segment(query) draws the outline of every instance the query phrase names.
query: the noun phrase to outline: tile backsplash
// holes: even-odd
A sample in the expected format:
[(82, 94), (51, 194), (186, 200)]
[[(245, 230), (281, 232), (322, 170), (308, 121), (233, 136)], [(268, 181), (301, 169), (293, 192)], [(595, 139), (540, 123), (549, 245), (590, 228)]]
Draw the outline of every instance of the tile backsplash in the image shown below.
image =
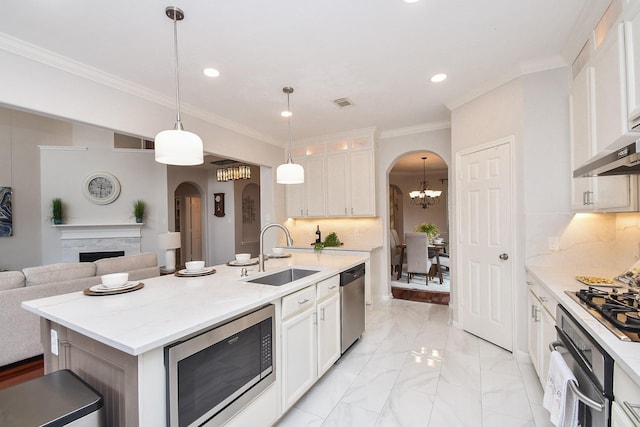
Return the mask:
[(316, 227), (319, 225), (323, 241), (330, 232), (335, 232), (342, 243), (344, 243), (344, 248), (363, 249), (368, 249), (382, 245), (382, 221), (378, 218), (319, 218), (317, 219), (288, 219), (284, 224), (289, 230), (294, 241), (294, 246), (310, 246), (315, 242), (316, 234), (315, 236)]

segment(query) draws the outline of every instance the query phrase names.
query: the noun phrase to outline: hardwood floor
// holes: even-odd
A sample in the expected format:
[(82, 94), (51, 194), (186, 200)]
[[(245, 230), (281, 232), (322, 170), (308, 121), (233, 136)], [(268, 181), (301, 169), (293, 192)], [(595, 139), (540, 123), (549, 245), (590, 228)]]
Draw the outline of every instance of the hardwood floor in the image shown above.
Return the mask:
[(393, 298), (419, 302), (425, 302), (435, 304), (448, 305), (450, 300), (450, 293), (446, 292), (433, 292), (421, 290), (392, 287)]
[(0, 389), (4, 389), (12, 386), (44, 375), (44, 365), (43, 356), (36, 356), (36, 357), (19, 362), (0, 368)]

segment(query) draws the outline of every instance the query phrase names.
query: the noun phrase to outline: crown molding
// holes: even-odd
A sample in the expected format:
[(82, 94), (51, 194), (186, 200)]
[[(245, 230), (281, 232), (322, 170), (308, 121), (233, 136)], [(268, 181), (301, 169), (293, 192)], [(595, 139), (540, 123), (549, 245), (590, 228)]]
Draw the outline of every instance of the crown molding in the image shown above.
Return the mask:
[[(21, 40), (4, 33), (0, 33), (0, 49), (4, 50), (23, 57), (80, 77), (112, 88), (170, 109), (175, 108), (175, 98), (160, 93), (138, 84), (131, 82), (69, 58), (52, 52)], [(254, 130), (192, 105), (181, 103), (182, 112), (207, 122), (255, 139), (277, 146), (285, 146), (282, 142)]]
[(380, 139), (392, 138), (395, 137), (411, 135), (428, 132), (445, 129), (450, 129), (451, 125), (450, 121), (443, 121), (441, 122), (437, 122), (429, 123), (401, 128), (387, 130), (380, 132)]

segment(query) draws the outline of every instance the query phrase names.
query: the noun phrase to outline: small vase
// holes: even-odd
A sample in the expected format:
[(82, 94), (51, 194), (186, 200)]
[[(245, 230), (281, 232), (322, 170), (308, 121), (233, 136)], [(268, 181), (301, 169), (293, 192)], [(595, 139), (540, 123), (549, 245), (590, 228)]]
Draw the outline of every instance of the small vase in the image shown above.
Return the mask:
[(136, 217), (135, 221), (137, 222), (135, 223), (141, 223), (143, 222), (143, 218), (141, 217)]

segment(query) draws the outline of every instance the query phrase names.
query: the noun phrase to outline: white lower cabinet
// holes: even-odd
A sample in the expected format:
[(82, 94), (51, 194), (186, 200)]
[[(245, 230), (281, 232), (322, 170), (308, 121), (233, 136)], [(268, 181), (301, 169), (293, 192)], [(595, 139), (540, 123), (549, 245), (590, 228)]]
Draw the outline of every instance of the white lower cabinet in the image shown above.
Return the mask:
[(640, 421), (634, 413), (632, 413), (631, 407), (637, 407), (640, 403), (640, 385), (635, 382), (619, 365), (614, 364), (614, 372), (613, 385), (614, 401), (612, 404), (611, 427), (636, 427), (640, 426)]
[(318, 302), (317, 306), (318, 358), (318, 377), (322, 376), (340, 357), (341, 344), (340, 337), (340, 305), (339, 282), (339, 276), (333, 276), (333, 277), (318, 283), (317, 286), (317, 298)]
[(527, 282), (529, 289), (528, 297), (529, 305), (528, 321), (529, 343), (528, 347), (532, 363), (542, 385), (546, 385), (546, 378), (548, 370), (550, 353), (549, 344), (556, 340), (555, 321), (555, 310), (557, 303), (544, 288), (533, 280), (532, 278), (528, 277)]
[(282, 324), (281, 329), (282, 351), (282, 397), (283, 413), (290, 409), (293, 405), (340, 356), (340, 316), (339, 293), (339, 276), (334, 276), (282, 298)]

